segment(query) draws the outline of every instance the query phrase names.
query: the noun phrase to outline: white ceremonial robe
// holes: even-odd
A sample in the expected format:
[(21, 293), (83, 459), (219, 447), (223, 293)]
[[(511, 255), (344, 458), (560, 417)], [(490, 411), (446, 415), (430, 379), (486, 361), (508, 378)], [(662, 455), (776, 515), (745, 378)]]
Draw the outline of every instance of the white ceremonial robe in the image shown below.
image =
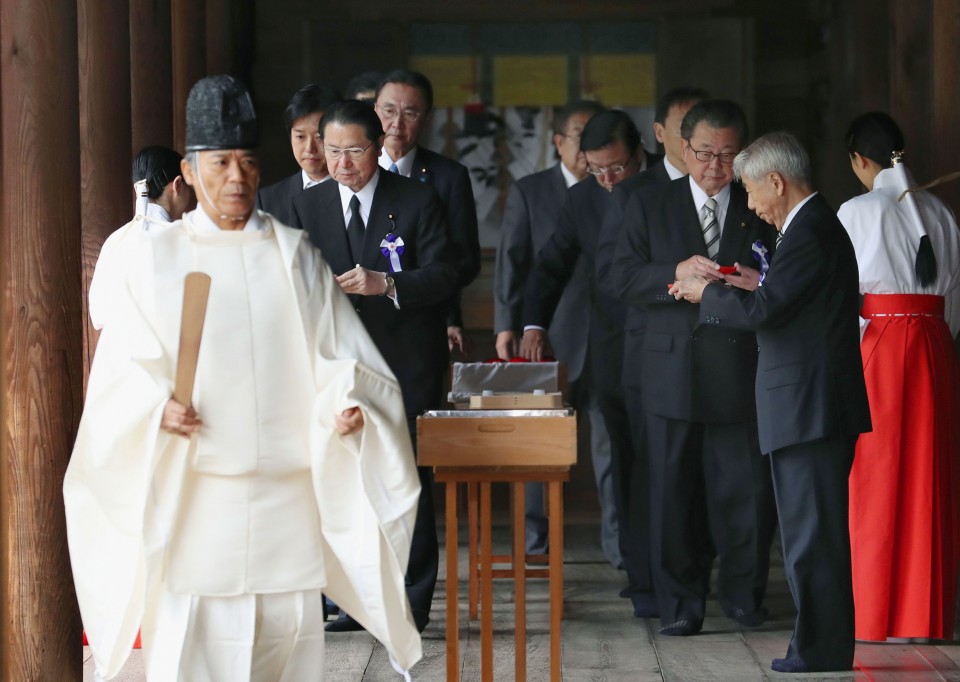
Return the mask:
[(103, 324), (101, 311), (109, 308), (108, 297), (118, 286), (111, 280), (111, 264), (122, 266), (122, 261), (108, 255), (115, 246), (123, 241), (122, 236), (130, 230), (148, 231), (165, 229), (171, 225), (169, 214), (163, 207), (151, 202), (147, 204), (146, 214), (137, 216), (129, 223), (110, 234), (102, 245), (97, 265), (92, 278), (88, 295), (88, 309), (92, 324), (97, 331), (102, 328)]
[[(838, 211), (838, 217), (849, 235), (855, 249), (860, 273), (860, 292), (878, 294), (929, 294), (945, 296), (945, 319), (954, 337), (960, 330), (960, 234), (951, 209), (935, 196), (925, 191), (912, 193), (918, 214), (914, 212), (907, 199), (898, 203), (899, 194), (916, 183), (903, 163), (895, 167), (882, 170), (876, 177), (873, 190), (845, 202)], [(937, 260), (938, 277), (930, 287), (924, 288), (918, 284), (915, 272), (915, 263), (919, 240), (916, 223), (922, 221)], [(861, 318), (861, 336), (868, 322)]]
[[(211, 221), (198, 210), (164, 230), (121, 229), (98, 261), (97, 271), (109, 273), (99, 309), (103, 329), (91, 370), (84, 412), (64, 484), (69, 546), (81, 613), (98, 671), (109, 679), (125, 662), (141, 622), (154, 624), (158, 591), (218, 597), (321, 589), (379, 639), (399, 666), (407, 671), (421, 656), (421, 644), (403, 588), (419, 489), (399, 386), (325, 263), (300, 232), (277, 223), (266, 213), (253, 216), (246, 231), (205, 230), (198, 226)], [(172, 393), (177, 360), (184, 277), (190, 271), (208, 272), (212, 281), (192, 403), (205, 425), (190, 440), (159, 430), (163, 408)], [(333, 430), (334, 415), (354, 405), (361, 408), (365, 424), (359, 432), (342, 438)]]

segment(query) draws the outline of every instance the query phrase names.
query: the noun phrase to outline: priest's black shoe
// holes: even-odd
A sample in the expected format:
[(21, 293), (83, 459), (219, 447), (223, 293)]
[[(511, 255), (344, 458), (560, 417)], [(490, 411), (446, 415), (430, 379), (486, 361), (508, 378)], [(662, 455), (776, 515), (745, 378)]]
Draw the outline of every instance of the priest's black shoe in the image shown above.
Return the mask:
[(697, 634), (702, 629), (702, 623), (689, 620), (679, 620), (675, 622), (660, 628), (658, 633), (668, 636), (689, 636)]
[(364, 630), (362, 625), (341, 610), (340, 616), (335, 620), (328, 623), (324, 626), (325, 631), (330, 632), (345, 632), (360, 631)]
[(799, 658), (778, 658), (771, 661), (771, 669), (777, 672), (786, 673), (804, 673), (809, 672), (809, 668), (805, 662)]

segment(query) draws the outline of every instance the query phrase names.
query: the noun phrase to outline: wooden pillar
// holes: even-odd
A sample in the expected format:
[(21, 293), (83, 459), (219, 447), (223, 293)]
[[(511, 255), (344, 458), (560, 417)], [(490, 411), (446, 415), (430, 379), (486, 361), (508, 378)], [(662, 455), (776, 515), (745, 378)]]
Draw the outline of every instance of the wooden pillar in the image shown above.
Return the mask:
[[(892, 0), (891, 23), (893, 34), (891, 57), (891, 89), (890, 112), (903, 129), (906, 139), (907, 163), (920, 184), (958, 169), (955, 152), (960, 145), (960, 131), (955, 124), (960, 101), (960, 65), (956, 64), (960, 56), (960, 3), (956, 0)], [(960, 187), (954, 183), (933, 189), (957, 211), (960, 207)]]
[(172, 43), (174, 144), (176, 149), (182, 152), (184, 148), (185, 134), (185, 115), (186, 103), (190, 89), (195, 82), (206, 75), (206, 57), (205, 0), (171, 0), (173, 38)]
[(70, 572), (62, 500), (62, 481), (79, 418), (81, 387), (80, 174), (78, 94), (77, 0), (4, 0), (0, 6), (0, 64), (2, 148), (0, 152), (0, 266), (2, 285), (0, 429), (0, 678), (6, 682), (26, 680), (82, 680), (81, 625)]
[(220, 74), (228, 74), (238, 78), (251, 87), (251, 68), (255, 58), (256, 28), (256, 17), (255, 0), (206, 0), (206, 73), (211, 75)]
[[(931, 137), (932, 154), (931, 161), (931, 178), (942, 176), (960, 169), (957, 152), (960, 147), (960, 128), (957, 124), (960, 110), (960, 2), (956, 0), (933, 0), (932, 42), (932, 67), (934, 78), (932, 85), (931, 124), (928, 129)], [(960, 214), (960, 181), (955, 181), (932, 190), (952, 207), (955, 213)]]
[(144, 147), (150, 145), (174, 146), (173, 119), (171, 6), (170, 0), (130, 0), (130, 83), (132, 138), (132, 150), (134, 154)]
[(930, 42), (932, 35), (932, 0), (891, 0), (891, 17), (892, 36), (890, 69), (891, 73), (890, 104), (890, 113), (904, 131), (907, 153), (905, 160), (917, 179), (922, 182), (932, 177), (931, 153), (934, 141), (930, 135), (933, 74)]
[(231, 8), (232, 0), (206, 0), (206, 57), (207, 73), (212, 75), (219, 74), (227, 74), (238, 76), (234, 54), (234, 29)]
[(834, 208), (864, 191), (862, 185), (853, 173), (847, 160), (846, 130), (855, 117), (868, 111), (888, 111), (890, 99), (890, 37), (892, 33), (889, 15), (890, 0), (845, 0), (831, 4), (826, 19), (828, 41), (828, 60), (811, 60), (814, 81), (829, 83), (828, 107), (818, 114), (822, 117), (815, 143), (817, 147), (811, 152), (817, 189), (821, 191)]
[(79, 37), (79, 86), (81, 222), (81, 249), (85, 374), (88, 370), (96, 343), (96, 334), (89, 322), (86, 296), (101, 247), (107, 236), (132, 218), (134, 202), (130, 171), (131, 165), (131, 101), (129, 88), (116, 88), (115, 83), (130, 83), (129, 7), (127, 3), (96, 0), (79, 0), (77, 4)]

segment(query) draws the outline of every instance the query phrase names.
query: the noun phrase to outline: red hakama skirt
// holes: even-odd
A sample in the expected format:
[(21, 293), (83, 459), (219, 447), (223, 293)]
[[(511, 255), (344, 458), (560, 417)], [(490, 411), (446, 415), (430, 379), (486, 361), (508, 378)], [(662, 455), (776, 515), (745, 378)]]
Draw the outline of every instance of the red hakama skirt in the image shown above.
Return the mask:
[(960, 375), (953, 339), (943, 317), (944, 297), (927, 295), (865, 295), (862, 316), (870, 321), (860, 345), (874, 431), (860, 435), (849, 480), (851, 548), (857, 639), (883, 641), (889, 637), (952, 639), (960, 555), (959, 457), (960, 429), (956, 426)]

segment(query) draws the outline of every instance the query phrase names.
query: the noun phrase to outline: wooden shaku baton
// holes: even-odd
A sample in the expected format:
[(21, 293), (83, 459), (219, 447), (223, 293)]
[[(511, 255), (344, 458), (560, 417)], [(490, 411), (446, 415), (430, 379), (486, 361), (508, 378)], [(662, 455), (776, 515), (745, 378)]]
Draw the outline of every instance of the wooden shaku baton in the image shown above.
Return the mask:
[(209, 275), (199, 272), (191, 272), (186, 275), (185, 282), (178, 356), (174, 393), (174, 400), (187, 407), (191, 407), (193, 390), (211, 280)]

